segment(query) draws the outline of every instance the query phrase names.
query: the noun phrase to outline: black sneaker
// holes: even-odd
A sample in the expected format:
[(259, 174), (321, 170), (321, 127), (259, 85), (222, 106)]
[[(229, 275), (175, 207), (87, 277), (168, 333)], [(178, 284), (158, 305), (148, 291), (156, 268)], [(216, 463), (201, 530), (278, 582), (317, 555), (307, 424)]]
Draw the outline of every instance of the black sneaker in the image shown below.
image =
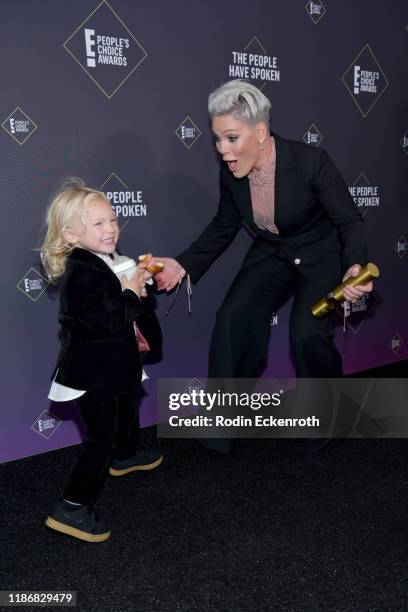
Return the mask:
[(46, 520), (45, 524), (50, 528), (54, 530), (87, 542), (102, 542), (108, 539), (111, 533), (100, 523), (96, 511), (87, 505), (74, 505), (62, 499), (55, 506), (52, 513)]
[(135, 471), (148, 471), (156, 468), (163, 462), (163, 457), (159, 450), (145, 448), (143, 449), (139, 449), (132, 458), (125, 460), (113, 460), (110, 468), (109, 469), (109, 474), (113, 476), (122, 476)]

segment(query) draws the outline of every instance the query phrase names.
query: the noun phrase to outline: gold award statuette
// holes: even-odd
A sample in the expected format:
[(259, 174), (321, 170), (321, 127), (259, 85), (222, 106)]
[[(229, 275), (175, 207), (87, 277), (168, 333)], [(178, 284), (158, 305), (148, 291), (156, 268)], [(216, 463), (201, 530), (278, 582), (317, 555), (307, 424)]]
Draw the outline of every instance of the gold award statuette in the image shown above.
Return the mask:
[(330, 293), (328, 295), (317, 302), (312, 307), (312, 314), (316, 317), (321, 317), (336, 306), (337, 303), (344, 301), (344, 297), (343, 290), (346, 286), (350, 286), (354, 287), (358, 285), (366, 283), (373, 279), (378, 278), (380, 273), (378, 267), (372, 263), (368, 263), (366, 266), (362, 267), (357, 277), (351, 277), (339, 285)]
[[(146, 268), (153, 276), (163, 271), (164, 267), (164, 263), (162, 262), (156, 262), (156, 264), (148, 265), (147, 264)], [(143, 261), (146, 260), (147, 255), (141, 255), (138, 257), (139, 261)], [(151, 258), (152, 257), (148, 258), (151, 259)]]

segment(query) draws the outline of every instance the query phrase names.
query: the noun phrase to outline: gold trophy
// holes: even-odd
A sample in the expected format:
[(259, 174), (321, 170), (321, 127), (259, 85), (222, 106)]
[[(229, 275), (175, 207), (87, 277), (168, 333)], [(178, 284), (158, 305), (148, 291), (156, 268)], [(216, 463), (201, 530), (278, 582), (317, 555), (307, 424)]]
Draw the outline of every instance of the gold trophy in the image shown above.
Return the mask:
[[(156, 264), (148, 265), (147, 264), (146, 268), (153, 276), (163, 271), (165, 263), (161, 262), (156, 262)], [(153, 258), (146, 255), (141, 255), (138, 257), (139, 261), (145, 261), (148, 256), (147, 262), (148, 261)]]
[(344, 301), (344, 296), (343, 291), (344, 287), (349, 286), (355, 287), (355, 286), (366, 283), (373, 279), (378, 278), (380, 273), (378, 267), (372, 263), (368, 263), (366, 266), (362, 267), (357, 277), (351, 277), (339, 285), (325, 297), (321, 299), (312, 306), (312, 314), (316, 317), (321, 317), (336, 306), (336, 304)]

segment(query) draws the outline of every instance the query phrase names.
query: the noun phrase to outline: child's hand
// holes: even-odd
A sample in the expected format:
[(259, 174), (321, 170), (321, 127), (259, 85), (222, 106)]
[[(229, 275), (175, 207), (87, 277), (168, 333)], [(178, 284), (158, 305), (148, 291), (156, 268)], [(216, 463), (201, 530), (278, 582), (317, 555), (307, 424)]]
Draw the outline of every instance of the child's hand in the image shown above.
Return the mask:
[(129, 289), (133, 291), (137, 294), (139, 298), (148, 296), (145, 285), (144, 270), (137, 270), (134, 276), (129, 280), (125, 274), (122, 278), (122, 284), (125, 289)]
[(186, 274), (186, 270), (174, 259), (165, 257), (156, 258), (150, 253), (139, 257), (139, 262), (138, 266), (141, 268), (153, 269), (154, 266), (161, 266), (153, 272), (158, 290), (164, 290), (169, 291), (174, 288), (177, 283), (180, 283)]
[(147, 253), (149, 254), (140, 255), (138, 259), (139, 259), (138, 267), (142, 269), (142, 268), (148, 271), (152, 275), (150, 276), (154, 276), (162, 272), (165, 266), (164, 262), (158, 261), (151, 253)]

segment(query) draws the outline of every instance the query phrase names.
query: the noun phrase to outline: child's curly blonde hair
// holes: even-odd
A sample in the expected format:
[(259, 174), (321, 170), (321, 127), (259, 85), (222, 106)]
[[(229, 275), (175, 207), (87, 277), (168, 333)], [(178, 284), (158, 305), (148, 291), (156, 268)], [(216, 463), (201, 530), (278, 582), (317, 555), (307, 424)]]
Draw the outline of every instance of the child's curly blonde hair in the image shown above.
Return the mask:
[(54, 282), (64, 275), (66, 264), (66, 260), (74, 246), (67, 241), (64, 235), (65, 231), (70, 228), (74, 220), (79, 218), (86, 232), (86, 218), (87, 204), (94, 198), (102, 199), (110, 205), (109, 201), (104, 193), (86, 186), (82, 179), (74, 177), (65, 180), (58, 192), (52, 200), (48, 208), (46, 218), (46, 232), (40, 250), (42, 263), (50, 281)]

